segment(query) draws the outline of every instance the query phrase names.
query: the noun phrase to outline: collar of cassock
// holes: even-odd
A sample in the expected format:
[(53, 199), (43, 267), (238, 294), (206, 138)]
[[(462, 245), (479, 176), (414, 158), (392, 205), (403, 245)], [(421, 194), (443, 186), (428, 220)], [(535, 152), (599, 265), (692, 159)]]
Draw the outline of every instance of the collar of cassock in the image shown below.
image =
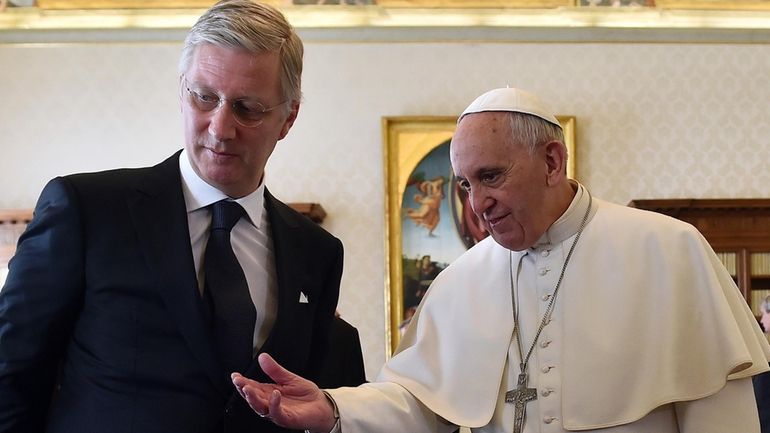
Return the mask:
[[(579, 229), (586, 210), (589, 205), (589, 198), (590, 194), (586, 188), (575, 180), (569, 180), (570, 184), (576, 191), (572, 201), (566, 211), (554, 222), (534, 245), (530, 249), (537, 249), (560, 243), (575, 235)], [(588, 222), (596, 212), (596, 205), (589, 213)]]

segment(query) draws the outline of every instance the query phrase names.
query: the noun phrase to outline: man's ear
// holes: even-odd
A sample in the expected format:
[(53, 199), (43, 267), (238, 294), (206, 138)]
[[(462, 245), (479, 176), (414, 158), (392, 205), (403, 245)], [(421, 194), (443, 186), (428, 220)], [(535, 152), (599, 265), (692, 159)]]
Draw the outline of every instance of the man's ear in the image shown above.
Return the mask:
[(280, 135), (278, 139), (280, 140), (284, 138), (288, 133), (290, 129), (295, 121), (297, 117), (300, 105), (298, 101), (291, 101), (291, 110), (289, 114), (282, 127)]
[(550, 186), (557, 185), (561, 180), (567, 176), (567, 158), (568, 158), (566, 146), (564, 143), (555, 140), (550, 142), (549, 142), (544, 146), (545, 156), (545, 160), (547, 167), (547, 184)]

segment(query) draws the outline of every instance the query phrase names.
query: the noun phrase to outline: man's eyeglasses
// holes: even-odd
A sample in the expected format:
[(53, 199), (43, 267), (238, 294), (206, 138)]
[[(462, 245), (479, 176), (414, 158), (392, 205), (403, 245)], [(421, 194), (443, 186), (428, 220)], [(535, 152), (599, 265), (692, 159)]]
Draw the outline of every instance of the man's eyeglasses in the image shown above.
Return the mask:
[(269, 112), (283, 105), (289, 101), (287, 100), (270, 107), (266, 107), (258, 101), (244, 98), (238, 99), (234, 99), (222, 98), (217, 94), (209, 90), (191, 88), (185, 78), (183, 78), (183, 87), (186, 91), (191, 106), (197, 110), (204, 113), (209, 113), (215, 111), (221, 107), (225, 102), (229, 102), (235, 121), (241, 126), (249, 128), (256, 127), (262, 124)]

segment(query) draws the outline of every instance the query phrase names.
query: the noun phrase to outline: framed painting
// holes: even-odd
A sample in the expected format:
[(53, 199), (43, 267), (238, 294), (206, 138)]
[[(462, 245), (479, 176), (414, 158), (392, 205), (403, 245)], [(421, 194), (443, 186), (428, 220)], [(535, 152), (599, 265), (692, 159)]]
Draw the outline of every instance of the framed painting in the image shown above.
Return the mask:
[[(449, 144), (455, 129), (457, 116), (420, 117), (384, 117), (382, 121), (383, 132), (386, 191), (386, 258), (388, 273), (386, 278), (388, 357), (392, 354), (427, 288), (438, 273), (465, 251), (487, 235), (466, 203), (467, 195), (457, 184), (452, 171), (449, 156)], [(557, 116), (563, 128), (569, 155), (568, 176), (574, 178), (576, 173), (575, 158), (575, 118), (571, 116)]]

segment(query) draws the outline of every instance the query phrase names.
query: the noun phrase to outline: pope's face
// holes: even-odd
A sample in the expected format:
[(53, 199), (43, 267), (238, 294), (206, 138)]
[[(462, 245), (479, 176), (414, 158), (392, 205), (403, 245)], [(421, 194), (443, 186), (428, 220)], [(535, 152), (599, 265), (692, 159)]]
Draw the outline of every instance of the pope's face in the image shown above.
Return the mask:
[[(232, 197), (242, 197), (252, 192), (258, 187), (264, 173), (264, 168), (278, 141), (286, 136), (295, 119), (300, 105), (295, 101), (284, 102), (280, 81), (280, 60), (278, 52), (268, 52), (256, 54), (240, 49), (221, 47), (209, 44), (203, 44), (197, 47), (189, 68), (183, 76), (180, 93), (185, 136), (185, 147), (193, 169), (206, 182)], [(255, 101), (266, 107), (278, 106), (266, 114), (259, 126), (247, 127), (237, 123), (231, 102), (236, 100)], [(207, 112), (202, 111), (194, 106), (188, 88), (226, 100), (217, 108)]]
[(534, 155), (530, 154), (527, 147), (513, 141), (509, 121), (509, 113), (484, 112), (467, 115), (461, 120), (452, 139), (450, 154), (453, 170), (459, 182), (467, 191), (473, 211), (497, 243), (511, 250), (520, 251), (531, 247), (544, 233), (551, 222), (545, 214), (544, 204), (547, 185), (548, 167), (543, 150), (538, 148)]

